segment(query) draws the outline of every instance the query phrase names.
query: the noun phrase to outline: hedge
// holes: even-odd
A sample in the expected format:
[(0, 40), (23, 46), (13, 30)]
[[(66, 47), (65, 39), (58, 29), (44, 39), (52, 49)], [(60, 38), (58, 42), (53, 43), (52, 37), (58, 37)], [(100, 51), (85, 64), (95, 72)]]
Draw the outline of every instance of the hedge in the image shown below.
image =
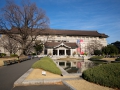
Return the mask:
[(107, 64), (101, 65), (88, 69), (87, 70), (83, 72), (82, 76), (85, 80), (96, 83), (97, 84), (98, 84), (109, 87), (116, 88), (120, 89), (120, 63), (113, 63), (111, 64)]
[(46, 71), (52, 72), (52, 73), (61, 75), (61, 71), (60, 70), (52, 60), (52, 59), (49, 58), (49, 57), (45, 57), (36, 62), (32, 65), (32, 68), (38, 68), (42, 69)]
[(17, 57), (19, 55), (15, 54), (12, 54), (9, 56), (13, 57)]
[(4, 53), (0, 53), (0, 57), (3, 57), (7, 55)]

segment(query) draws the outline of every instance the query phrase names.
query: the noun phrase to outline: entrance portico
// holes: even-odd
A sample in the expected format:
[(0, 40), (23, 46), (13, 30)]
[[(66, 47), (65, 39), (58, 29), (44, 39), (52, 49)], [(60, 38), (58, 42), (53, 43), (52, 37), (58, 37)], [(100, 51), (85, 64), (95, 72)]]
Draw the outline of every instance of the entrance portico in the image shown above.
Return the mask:
[(65, 55), (66, 56), (67, 55), (71, 55), (70, 51), (71, 53), (71, 50), (69, 49), (53, 49), (53, 55), (59, 55), (57, 56)]
[(62, 43), (58, 42), (47, 42), (46, 44), (45, 42), (45, 47), (47, 51), (47, 56), (50, 52), (51, 55), (64, 56), (72, 56), (74, 51), (75, 53), (76, 51), (77, 46), (76, 43), (66, 43), (60, 42)]

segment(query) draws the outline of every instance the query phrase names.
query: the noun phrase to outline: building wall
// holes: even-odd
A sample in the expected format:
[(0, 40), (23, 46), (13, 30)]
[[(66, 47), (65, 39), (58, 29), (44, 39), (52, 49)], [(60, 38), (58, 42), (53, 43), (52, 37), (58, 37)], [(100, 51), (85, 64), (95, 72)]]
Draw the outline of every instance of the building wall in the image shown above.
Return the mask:
[[(92, 40), (96, 40), (100, 42), (100, 44), (104, 45), (102, 46), (107, 46), (107, 43), (106, 38), (93, 37), (85, 36), (69, 36), (55, 35), (52, 36), (52, 35), (47, 36), (44, 35), (40, 36), (36, 39), (38, 40), (42, 40), (44, 42), (49, 41), (50, 42), (54, 41), (55, 42), (61, 42), (59, 41), (68, 42), (72, 42), (70, 43), (74, 42), (72, 43), (77, 43), (77, 40), (83, 40), (83, 42), (81, 42), (81, 51), (88, 53), (89, 53), (87, 49), (87, 47), (88, 43), (92, 41)], [(76, 52), (76, 48), (75, 50), (72, 52)]]
[(87, 37), (83, 36), (65, 36), (59, 35), (61, 36), (55, 35), (50, 35), (48, 36), (42, 35), (38, 37), (37, 40), (40, 40), (45, 42), (48, 41), (53, 41), (57, 42), (60, 41), (73, 42), (77, 42), (77, 40), (81, 40), (79, 39), (83, 40), (83, 44), (85, 44), (85, 45), (92, 40), (96, 40), (102, 42), (100, 43), (104, 45), (102, 46), (106, 46), (107, 44), (106, 38), (93, 37), (85, 36)]

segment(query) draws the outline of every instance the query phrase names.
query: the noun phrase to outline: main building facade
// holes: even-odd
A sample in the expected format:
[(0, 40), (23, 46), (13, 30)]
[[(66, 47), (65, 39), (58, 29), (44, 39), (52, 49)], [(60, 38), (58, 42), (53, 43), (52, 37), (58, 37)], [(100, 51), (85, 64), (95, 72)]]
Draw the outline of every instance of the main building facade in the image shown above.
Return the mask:
[[(102, 46), (106, 46), (107, 44), (106, 38), (108, 37), (107, 35), (100, 33), (96, 31), (80, 30), (63, 30), (51, 29), (47, 29), (49, 30), (45, 30), (38, 36), (37, 40), (41, 40), (43, 42), (44, 46), (44, 47), (42, 54), (44, 55), (59, 56), (68, 56), (79, 55), (87, 53), (87, 54), (91, 54), (89, 50), (90, 47), (89, 47), (89, 43), (94, 41), (98, 41)], [(1, 49), (1, 53), (7, 53), (2, 47)], [(16, 53), (19, 54), (19, 51)]]

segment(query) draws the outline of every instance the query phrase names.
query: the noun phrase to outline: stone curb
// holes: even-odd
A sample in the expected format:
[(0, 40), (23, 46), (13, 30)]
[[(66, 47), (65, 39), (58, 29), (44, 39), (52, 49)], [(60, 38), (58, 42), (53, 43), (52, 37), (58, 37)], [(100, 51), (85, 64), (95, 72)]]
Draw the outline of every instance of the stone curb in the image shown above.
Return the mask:
[(23, 87), (24, 86), (29, 85), (39, 85), (48, 84), (52, 84), (50, 83), (55, 84), (57, 82), (61, 82), (63, 80), (59, 79), (40, 79), (38, 80), (26, 80), (22, 82)]
[(64, 85), (65, 85), (69, 88), (71, 89), (69, 90), (76, 90), (73, 86), (69, 85), (66, 81), (62, 81)]
[(44, 79), (30, 80), (24, 80), (26, 79), (22, 80), (18, 79), (16, 84), (15, 82), (14, 85), (15, 86), (24, 86), (35, 85), (39, 85), (50, 84), (54, 84), (58, 82), (61, 82), (65, 80), (70, 80), (81, 79), (79, 77), (76, 77), (72, 78), (65, 78), (61, 79), (63, 78), (53, 79)]

